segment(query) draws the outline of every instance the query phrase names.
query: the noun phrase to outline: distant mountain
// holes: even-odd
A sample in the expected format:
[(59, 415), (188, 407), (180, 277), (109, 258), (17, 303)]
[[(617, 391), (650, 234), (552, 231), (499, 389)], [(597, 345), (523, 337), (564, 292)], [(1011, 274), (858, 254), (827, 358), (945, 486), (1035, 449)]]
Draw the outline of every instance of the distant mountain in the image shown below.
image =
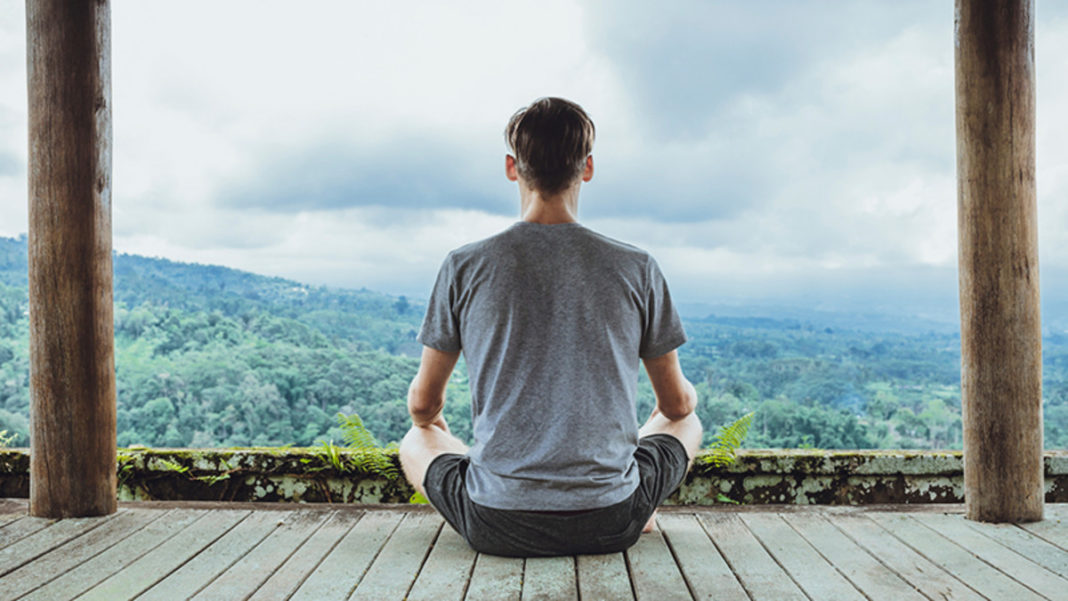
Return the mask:
[[(114, 280), (114, 300), (117, 306), (133, 309), (145, 303), (190, 312), (216, 312), (229, 318), (258, 311), (301, 321), (330, 336), (368, 344), (395, 354), (418, 356), (420, 348), (413, 340), (426, 306), (423, 302), (363, 289), (355, 290), (306, 285), (292, 280), (255, 274), (222, 266), (175, 262), (167, 259), (115, 253), (113, 260)], [(21, 288), (27, 287), (27, 251), (25, 235), (18, 238), (0, 237), (0, 284)]]
[[(423, 303), (371, 291), (318, 287), (218, 266), (182, 263), (119, 253), (114, 258), (118, 441), (120, 445), (179, 446), (307, 445), (342, 437), (334, 415), (358, 413), (381, 442), (398, 441), (410, 425), (405, 399), (422, 348), (415, 339), (424, 311)], [(679, 351), (684, 372), (698, 390), (698, 413), (712, 438), (717, 427), (754, 411), (748, 446), (839, 448), (959, 448), (961, 444), (960, 391), (960, 341), (955, 324), (944, 320), (738, 303), (733, 305), (684, 304), (680, 307), (689, 340)], [(28, 443), (29, 382), (26, 239), (0, 238), (0, 429), (18, 435), (17, 446)], [(1068, 333), (1055, 328), (1046, 335), (1044, 351), (1045, 440), (1048, 448), (1068, 447)], [(448, 384), (445, 415), (453, 431), (464, 439), (470, 437), (470, 396), (463, 360)], [(647, 378), (638, 382), (637, 419), (649, 415), (655, 399)]]

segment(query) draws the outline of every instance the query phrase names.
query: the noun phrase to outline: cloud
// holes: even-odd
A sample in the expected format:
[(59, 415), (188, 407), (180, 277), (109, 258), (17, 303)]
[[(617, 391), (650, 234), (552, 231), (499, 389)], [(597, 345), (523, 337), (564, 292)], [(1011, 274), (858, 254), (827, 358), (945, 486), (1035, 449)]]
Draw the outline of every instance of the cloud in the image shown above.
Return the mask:
[[(889, 2), (790, 1), (649, 3), (566, 0), (508, 3), (486, 0), (461, 6), (427, 1), (402, 4), (327, 2), (297, 11), (290, 2), (197, 2), (126, 2), (113, 6), (114, 220), (116, 249), (226, 265), (316, 282), (421, 295), (447, 250), (505, 227), (516, 215), (517, 191), (503, 176), (503, 125), (513, 110), (541, 95), (560, 95), (582, 102), (598, 124), (595, 179), (583, 188), (581, 215), (593, 227), (653, 251), (680, 292), (694, 300), (794, 295), (814, 299), (925, 299), (942, 307), (955, 288), (956, 219), (952, 5), (916, 0)], [(1059, 108), (1068, 96), (1068, 48), (1068, 3), (1043, 3), (1037, 11), (1039, 210), (1044, 275), (1068, 268), (1068, 149), (1068, 119)], [(0, 235), (25, 231), (25, 52), (23, 4), (0, 5)]]
[[(115, 248), (122, 252), (168, 257), (176, 260), (225, 265), (258, 273), (285, 277), (308, 283), (356, 288), (362, 287), (420, 298), (427, 294), (447, 250), (490, 235), (509, 225), (514, 219), (470, 211), (448, 210), (408, 210), (360, 207), (327, 212), (311, 211), (288, 215), (255, 213), (251, 216), (257, 223), (256, 231), (272, 231), (272, 236), (260, 236), (253, 252), (241, 245), (197, 244), (195, 236), (163, 227), (151, 232), (133, 231), (116, 234)], [(239, 225), (240, 212), (221, 211), (201, 216), (215, 228), (223, 229), (226, 224)], [(226, 235), (221, 232), (212, 232), (212, 237)]]
[[(747, 3), (686, 0), (652, 10), (643, 2), (589, 2), (585, 22), (594, 50), (603, 54), (615, 67), (637, 112), (646, 117), (643, 126), (645, 135), (654, 139), (699, 140), (711, 131), (729, 128), (730, 105), (737, 96), (775, 95), (822, 60), (846, 58), (910, 24), (939, 14), (923, 1), (884, 3), (862, 2), (798, 2), (784, 0)], [(946, 7), (941, 16), (948, 21), (953, 15)]]
[(17, 157), (12, 153), (8, 153), (0, 151), (0, 177), (8, 176), (21, 175), (24, 173), (24, 166), (21, 157)]
[(385, 207), (403, 209), (444, 209), (478, 210), (498, 214), (515, 214), (514, 191), (504, 185), (503, 158), (466, 147), (461, 141), (413, 136), (399, 136), (385, 143), (360, 146), (353, 141), (340, 141), (316, 145), (311, 148), (283, 152), (280, 156), (266, 158), (254, 169), (255, 177), (223, 184), (217, 194), (219, 205), (236, 209), (253, 208), (273, 212), (325, 211), (358, 207)]

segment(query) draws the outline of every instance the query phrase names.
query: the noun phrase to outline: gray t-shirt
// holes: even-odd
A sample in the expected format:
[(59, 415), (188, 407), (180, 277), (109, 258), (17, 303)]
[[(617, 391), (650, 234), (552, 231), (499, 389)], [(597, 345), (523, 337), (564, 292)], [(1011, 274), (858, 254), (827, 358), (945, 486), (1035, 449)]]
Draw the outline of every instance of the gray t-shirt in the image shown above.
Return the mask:
[(578, 510), (604, 507), (626, 499), (637, 487), (638, 475), (633, 455), (637, 445), (636, 394), (639, 359), (660, 356), (680, 346), (687, 340), (659, 267), (648, 253), (573, 223), (549, 225), (520, 222), (501, 233), (450, 252), (439, 272), (418, 339), (426, 346), (447, 352), (463, 350), (469, 374), (474, 438), (466, 480), (470, 498), (477, 504), (502, 509), (531, 510)]

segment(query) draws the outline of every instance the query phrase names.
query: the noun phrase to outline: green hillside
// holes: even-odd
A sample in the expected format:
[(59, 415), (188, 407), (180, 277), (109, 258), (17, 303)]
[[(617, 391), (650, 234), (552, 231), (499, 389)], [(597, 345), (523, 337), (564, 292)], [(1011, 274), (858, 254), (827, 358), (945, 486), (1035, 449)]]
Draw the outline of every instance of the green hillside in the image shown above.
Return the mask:
[[(358, 412), (381, 442), (399, 440), (409, 424), (404, 401), (420, 349), (415, 337), (423, 313), (423, 303), (375, 292), (314, 287), (225, 268), (126, 255), (115, 256), (115, 311), (119, 445), (161, 446), (305, 445), (342, 436), (335, 427), (334, 414)], [(839, 327), (857, 320), (837, 319), (833, 327), (815, 320), (709, 316), (684, 321), (691, 341), (680, 350), (684, 370), (700, 392), (699, 414), (710, 431), (752, 410), (757, 414), (746, 446), (841, 448), (960, 448), (959, 339), (953, 332)], [(29, 395), (28, 390), (26, 260), (25, 239), (0, 238), (0, 428), (19, 434), (15, 445), (27, 445)], [(1056, 334), (1045, 339), (1046, 447), (1068, 448), (1068, 337)], [(457, 435), (467, 437), (470, 431), (469, 400), (462, 362), (449, 384), (446, 416)], [(639, 418), (646, 416), (654, 403), (651, 388), (644, 378), (639, 383)]]

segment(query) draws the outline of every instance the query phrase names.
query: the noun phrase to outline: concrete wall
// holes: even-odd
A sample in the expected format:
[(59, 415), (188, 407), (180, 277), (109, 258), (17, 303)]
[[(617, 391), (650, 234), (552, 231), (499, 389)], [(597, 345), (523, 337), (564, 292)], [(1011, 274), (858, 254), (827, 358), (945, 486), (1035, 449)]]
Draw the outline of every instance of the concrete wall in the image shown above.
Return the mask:
[[(119, 453), (119, 499), (124, 500), (211, 500), (297, 502), (400, 503), (409, 501), (412, 491), (399, 474), (394, 451), (367, 453), (344, 451), (333, 457), (317, 448), (254, 448), (246, 449), (121, 449)], [(750, 504), (784, 503), (791, 504), (963, 503), (963, 476), (961, 452), (773, 450), (742, 450), (734, 464), (717, 468), (699, 459), (681, 487), (669, 500), (669, 504), (711, 504), (732, 501)], [(0, 452), (0, 497), (28, 497), (28, 450), (3, 448)], [(1068, 502), (1068, 451), (1045, 451), (1045, 486), (1047, 502)]]

